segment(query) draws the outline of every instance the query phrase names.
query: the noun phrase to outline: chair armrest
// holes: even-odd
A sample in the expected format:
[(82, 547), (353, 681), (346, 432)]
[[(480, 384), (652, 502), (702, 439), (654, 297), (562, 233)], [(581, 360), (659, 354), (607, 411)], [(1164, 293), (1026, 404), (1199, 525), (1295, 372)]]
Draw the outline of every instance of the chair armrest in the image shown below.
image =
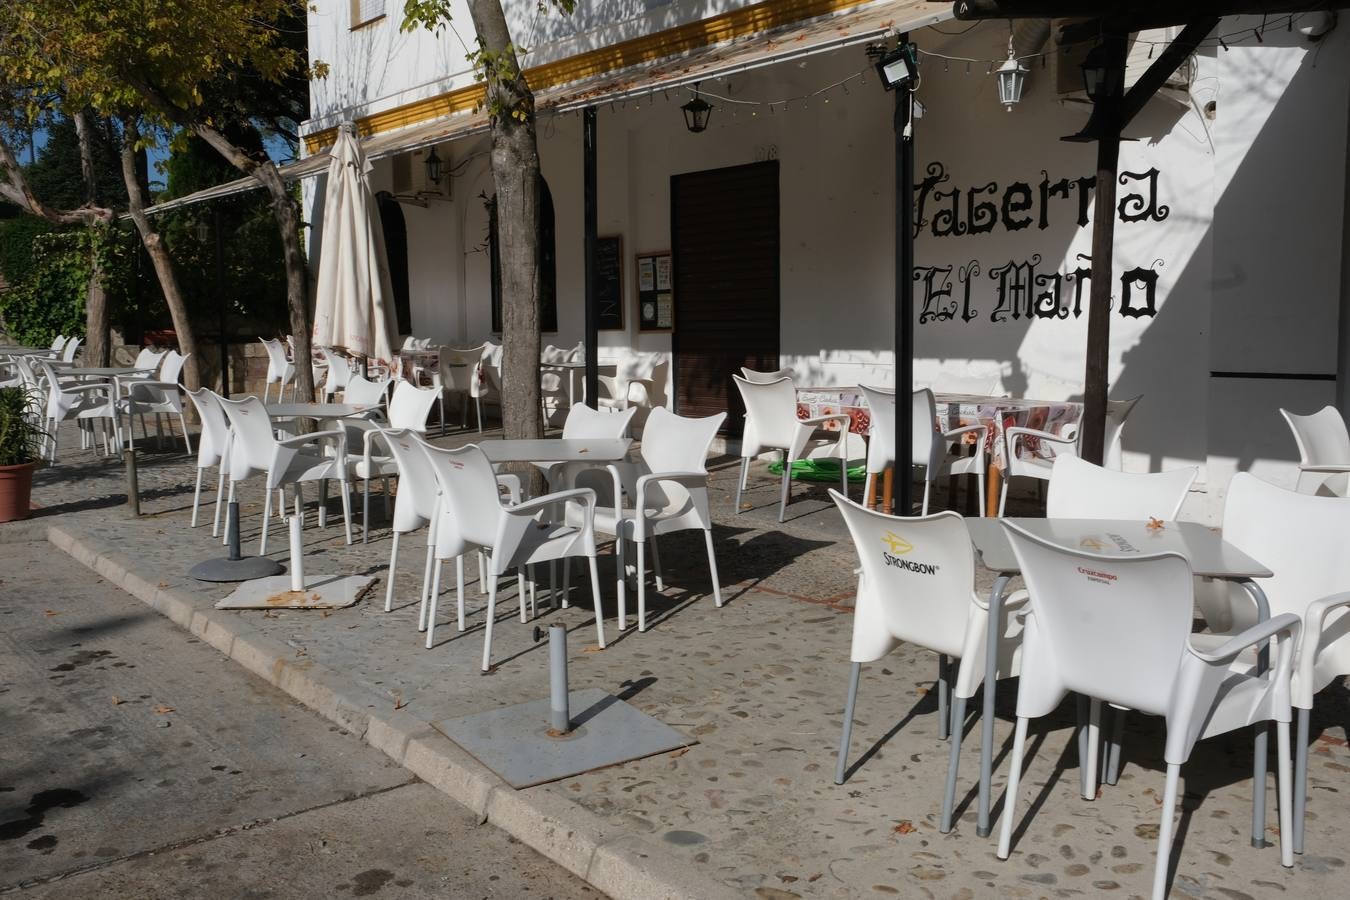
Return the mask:
[(1061, 444), (1067, 447), (1073, 447), (1077, 442), (1073, 439), (1064, 437), (1040, 430), (1018, 427), (1014, 427), (1004, 430), (1007, 452), (1008, 457), (1017, 457), (1017, 444), (1024, 438), (1034, 438), (1043, 443)]
[(1321, 465), (1299, 464), (1300, 471), (1307, 472), (1336, 473), (1350, 473), (1350, 465)]
[(983, 424), (974, 425), (966, 426), (943, 432), (942, 437), (946, 440), (956, 440), (961, 436), (968, 433), (982, 432), (987, 438), (990, 426)]
[(708, 473), (704, 471), (681, 472), (654, 473), (640, 476), (636, 483), (636, 508), (640, 510), (645, 508), (644, 498), (649, 484), (664, 482), (670, 482), (689, 487), (707, 487)]
[(832, 421), (839, 421), (845, 426), (843, 430), (848, 431), (847, 427), (851, 421), (851, 417), (846, 414), (832, 414), (810, 418), (797, 420), (799, 425), (805, 425), (813, 427), (821, 427), (826, 423)]
[(1287, 633), (1291, 638), (1296, 637), (1300, 628), (1299, 617), (1291, 613), (1285, 613), (1249, 627), (1210, 652), (1198, 650), (1188, 642), (1187, 647), (1190, 653), (1197, 658), (1207, 663), (1224, 666), (1231, 664), (1241, 652), (1255, 645), (1263, 643), (1280, 633)]
[[(1011, 592), (1004, 596), (1002, 603), (1003, 609), (1011, 606), (1024, 604), (1029, 598), (1029, 592), (1023, 588)], [(987, 612), (989, 608), (988, 598), (973, 590), (972, 595), (973, 601), (978, 608)]]
[(330, 440), (336, 440), (340, 448), (345, 452), (346, 431), (339, 429), (328, 430), (312, 432), (308, 434), (286, 439), (281, 439), (276, 442), (279, 447), (297, 449), (311, 443), (318, 444)]
[(62, 393), (86, 393), (96, 391), (107, 393), (111, 392), (114, 387), (113, 382), (96, 382), (94, 383), (70, 384), (57, 384), (56, 389)]
[(1301, 709), (1311, 709), (1317, 652), (1321, 647), (1326, 616), (1335, 609), (1350, 606), (1350, 592), (1344, 592), (1317, 599), (1309, 604), (1304, 614), (1303, 622), (1304, 626), (1300, 641), (1298, 656), (1298, 691), (1293, 700), (1293, 705)]
[(495, 475), (499, 487), (506, 487), (509, 500), (513, 505), (517, 505), (521, 502), (522, 492), (521, 480), (519, 476), (511, 473), (503, 473)]
[(506, 512), (511, 515), (526, 515), (531, 516), (552, 504), (564, 501), (574, 501), (593, 508), (595, 501), (595, 492), (589, 488), (577, 488), (547, 494), (521, 503), (515, 506), (507, 508)]

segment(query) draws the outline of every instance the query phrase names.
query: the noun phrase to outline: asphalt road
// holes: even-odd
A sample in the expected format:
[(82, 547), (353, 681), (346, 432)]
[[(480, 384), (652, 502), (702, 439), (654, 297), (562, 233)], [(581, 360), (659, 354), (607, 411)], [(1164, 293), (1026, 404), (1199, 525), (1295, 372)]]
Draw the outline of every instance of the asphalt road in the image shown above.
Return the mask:
[(594, 890), (494, 827), (476, 825), (469, 813), (356, 738), (321, 719), (59, 552), (27, 531), (0, 533), (0, 892), (23, 897), (249, 898), (598, 897)]

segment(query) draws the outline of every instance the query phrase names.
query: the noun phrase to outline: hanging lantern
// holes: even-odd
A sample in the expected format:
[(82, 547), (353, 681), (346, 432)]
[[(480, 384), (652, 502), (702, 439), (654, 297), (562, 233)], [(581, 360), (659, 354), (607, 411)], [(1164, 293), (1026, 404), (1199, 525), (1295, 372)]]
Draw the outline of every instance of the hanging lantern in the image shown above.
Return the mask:
[(694, 84), (694, 98), (681, 106), (684, 115), (687, 129), (693, 133), (700, 133), (706, 129), (713, 107), (702, 99), (698, 94), (699, 83)]
[(1086, 95), (1093, 101), (1103, 98), (1119, 97), (1123, 92), (1125, 73), (1123, 67), (1111, 66), (1108, 54), (1103, 45), (1099, 44), (1091, 49), (1082, 63), (1082, 70)]
[(1008, 112), (1012, 112), (1014, 106), (1020, 102), (1028, 70), (1016, 57), (1012, 34), (1009, 38), (1008, 57), (996, 71), (999, 99)]
[(438, 155), (434, 144), (424, 161), (425, 170), (427, 181), (434, 185), (439, 186), (442, 178), (442, 161)]

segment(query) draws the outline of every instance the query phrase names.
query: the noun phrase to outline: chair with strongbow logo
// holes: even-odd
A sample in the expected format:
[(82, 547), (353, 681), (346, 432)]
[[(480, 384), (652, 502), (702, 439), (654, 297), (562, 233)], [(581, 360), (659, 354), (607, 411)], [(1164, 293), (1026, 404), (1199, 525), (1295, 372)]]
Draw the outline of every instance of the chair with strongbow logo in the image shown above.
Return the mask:
[[(841, 469), (841, 491), (847, 495), (848, 441), (850, 418), (847, 414), (826, 415), (808, 419), (799, 419), (797, 415), (796, 391), (792, 381), (786, 377), (766, 382), (755, 382), (734, 374), (733, 378), (742, 396), (746, 410), (741, 450), (741, 472), (737, 483), (736, 512), (741, 513), (741, 495), (746, 485), (751, 459), (768, 450), (782, 450), (784, 467), (781, 486), (779, 522), (783, 522), (789, 496), (793, 463), (806, 457), (811, 451), (829, 449), (839, 461)], [(816, 432), (833, 422), (836, 429), (829, 437), (817, 437)]]
[[(913, 392), (911, 411), (912, 423), (912, 466), (923, 469), (924, 487), (921, 515), (927, 515), (932, 484), (944, 473), (955, 475), (972, 474), (977, 478), (978, 504), (983, 516), (988, 427), (982, 424), (966, 426), (943, 432), (936, 430), (936, 403), (932, 391), (925, 388)], [(871, 417), (871, 427), (868, 441), (867, 474), (864, 497), (870, 497), (876, 478), (895, 463), (895, 434), (896, 396), (894, 390), (868, 386), (859, 386), (868, 404)], [(976, 448), (972, 456), (952, 455), (952, 450), (962, 450), (968, 438), (975, 442)]]
[[(1005, 464), (998, 513), (1001, 518), (1004, 514), (1010, 481), (1014, 477), (1029, 477), (1044, 480), (1050, 479), (1054, 461), (1063, 456), (1077, 456), (1081, 440), (1081, 427), (1077, 424), (1065, 425), (1060, 434), (1020, 427), (1007, 428), (1004, 434), (1004, 456)], [(1117, 470), (1121, 469), (1121, 439), (1124, 423), (1143, 395), (1121, 401), (1107, 401), (1104, 443), (1105, 461), (1108, 467)]]
[[(1161, 473), (1128, 473), (1091, 464), (1074, 455), (1065, 455), (1054, 459), (1047, 495), (1047, 517), (1067, 519), (1114, 519), (1169, 522), (1175, 520), (1199, 470), (1194, 466)], [(1086, 710), (1080, 707), (1080, 718), (1086, 720), (1086, 727), (1080, 730), (1079, 743), (1083, 797), (1089, 799), (1096, 797), (1101, 708), (1100, 701), (1092, 698)], [(1120, 737), (1123, 730), (1125, 710), (1117, 707), (1106, 723), (1111, 734), (1107, 742), (1105, 782), (1117, 784), (1120, 762)]]
[[(499, 579), (513, 569), (527, 574), (538, 563), (584, 556), (589, 562), (598, 646), (605, 647), (602, 609), (600, 600), (594, 520), (596, 503), (595, 492), (587, 487), (560, 491), (519, 503), (519, 481), (511, 476), (496, 476), (485, 453), (474, 444), (447, 451), (417, 438), (435, 476), (439, 495), (435, 523), (434, 558), (438, 585), (440, 562), (476, 550), (487, 553), (488, 606), (485, 623), (482, 671), (490, 671), (492, 639)], [(438, 590), (433, 589), (427, 612), (427, 647), (433, 644)], [(533, 589), (527, 590), (526, 578), (521, 578), (519, 590), (521, 622), (527, 621), (527, 601), (532, 608)], [(500, 492), (504, 479), (513, 479), (511, 502), (503, 503)], [(578, 525), (565, 523), (575, 515)]]
[[(851, 658), (852, 665), (835, 781), (843, 784), (862, 663), (880, 660), (903, 641), (938, 653), (939, 738), (961, 733), (966, 705), (984, 680), (988, 601), (975, 592), (975, 556), (965, 519), (950, 510), (923, 517), (898, 517), (867, 509), (831, 491), (854, 543), (861, 564), (854, 618)], [(1015, 614), (1027, 597), (1025, 592), (1016, 592), (1004, 601), (997, 677), (1006, 678), (1017, 675), (1020, 626)], [(943, 822), (949, 819), (954, 801), (958, 741), (954, 739), (943, 800)], [(958, 662), (953, 680), (951, 659)]]
[[(1009, 523), (1003, 523), (1032, 599), (1023, 613), (1025, 624), (1015, 734), (998, 850), (1001, 860), (1009, 857), (1029, 720), (1050, 714), (1070, 691), (1166, 718), (1165, 759), (1167, 769), (1152, 894), (1155, 899), (1165, 897), (1180, 770), (1198, 740), (1268, 721), (1276, 722), (1279, 751), (1277, 760), (1282, 866), (1292, 866), (1291, 787), (1289, 751), (1290, 683), (1299, 618), (1292, 614), (1280, 614), (1204, 650), (1190, 638), (1194, 596), (1191, 566), (1181, 554), (1104, 555), (1056, 545)], [(1229, 668), (1248, 650), (1273, 640), (1275, 663), (1262, 677), (1250, 676)]]
[[(1297, 493), (1267, 483), (1244, 472), (1231, 479), (1226, 498), (1223, 522), (1223, 540), (1264, 563), (1275, 575), (1261, 582), (1272, 615), (1294, 613), (1303, 623), (1292, 681), (1292, 703), (1297, 712), (1292, 850), (1303, 852), (1310, 716), (1315, 694), (1350, 672), (1350, 554), (1345, 551), (1346, 534), (1350, 534), (1350, 499)], [(1257, 621), (1256, 604), (1248, 593), (1228, 582), (1198, 582), (1196, 600), (1210, 630), (1192, 637), (1192, 642), (1203, 646), (1224, 641)], [(1243, 671), (1251, 671), (1257, 662), (1254, 650), (1239, 659)]]

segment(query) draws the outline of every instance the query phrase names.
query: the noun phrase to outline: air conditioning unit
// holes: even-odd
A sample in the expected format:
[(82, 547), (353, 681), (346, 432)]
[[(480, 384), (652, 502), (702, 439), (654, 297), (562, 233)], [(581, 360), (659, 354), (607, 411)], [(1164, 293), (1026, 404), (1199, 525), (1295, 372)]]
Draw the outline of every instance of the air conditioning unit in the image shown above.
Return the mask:
[[(450, 200), (452, 195), (451, 156), (449, 145), (442, 144), (401, 153), (392, 158), (392, 180), (393, 194), (401, 201), (423, 203), (429, 200)], [(434, 149), (440, 161), (440, 177), (439, 184), (434, 183), (428, 178), (426, 160)]]
[[(1081, 66), (1096, 40), (1083, 40), (1070, 43), (1060, 42), (1055, 51), (1055, 77), (1059, 98), (1063, 101), (1089, 102), (1084, 89)], [(1127, 92), (1182, 30), (1178, 26), (1140, 31), (1130, 36), (1126, 60), (1125, 87)], [(1189, 56), (1167, 79), (1156, 95), (1185, 106), (1190, 106), (1189, 91), (1194, 72), (1195, 60)], [(1068, 23), (1056, 22), (1057, 27)]]

